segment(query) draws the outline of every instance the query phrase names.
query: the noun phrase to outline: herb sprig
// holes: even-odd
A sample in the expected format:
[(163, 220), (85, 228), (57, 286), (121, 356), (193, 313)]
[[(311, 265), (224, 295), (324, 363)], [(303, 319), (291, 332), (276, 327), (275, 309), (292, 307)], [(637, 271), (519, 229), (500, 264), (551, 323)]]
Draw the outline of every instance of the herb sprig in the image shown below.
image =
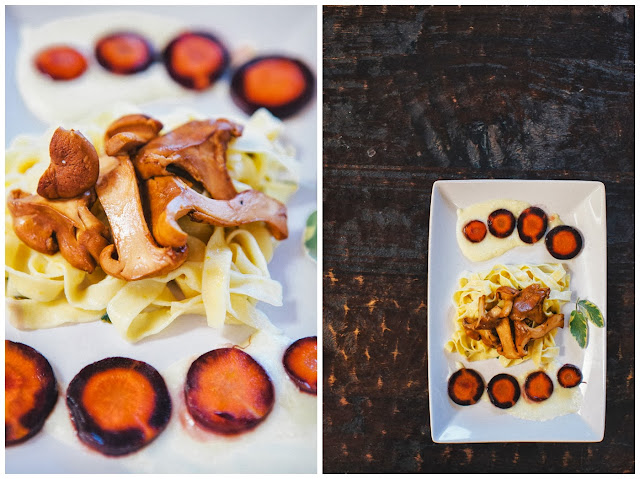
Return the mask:
[(576, 309), (571, 312), (569, 324), (571, 333), (576, 340), (579, 346), (584, 349), (586, 347), (588, 340), (588, 323), (589, 321), (599, 328), (604, 327), (604, 318), (602, 313), (594, 303), (585, 299), (579, 299), (576, 303)]

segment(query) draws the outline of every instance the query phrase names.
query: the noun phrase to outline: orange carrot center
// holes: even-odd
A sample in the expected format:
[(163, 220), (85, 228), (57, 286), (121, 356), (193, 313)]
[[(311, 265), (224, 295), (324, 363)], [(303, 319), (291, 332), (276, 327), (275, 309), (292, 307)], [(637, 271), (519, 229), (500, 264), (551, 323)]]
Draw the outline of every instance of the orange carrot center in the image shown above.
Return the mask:
[(516, 392), (513, 384), (510, 380), (506, 379), (499, 379), (493, 384), (492, 391), (493, 396), (501, 403), (512, 402), (514, 398)]
[(27, 357), (22, 355), (19, 351), (5, 347), (5, 420), (11, 429), (11, 435), (15, 440), (25, 436), (30, 431), (21, 424), (20, 419), (28, 412), (34, 408), (37, 394), (41, 387), (37, 367), (35, 363)]
[(105, 41), (101, 46), (102, 54), (117, 71), (121, 70), (126, 71), (139, 65), (147, 61), (147, 45), (143, 40), (135, 36), (129, 35), (117, 35)]
[(206, 365), (199, 370), (196, 387), (192, 391), (195, 400), (201, 410), (207, 411), (210, 416), (216, 417), (219, 413), (223, 412), (236, 418), (257, 419), (263, 417), (269, 412), (271, 405), (268, 401), (263, 400), (262, 391), (268, 387), (268, 378), (240, 353), (235, 350), (232, 350), (223, 357), (218, 359), (209, 359)]
[(502, 214), (504, 215), (499, 215), (493, 219), (493, 225), (495, 230), (501, 233), (508, 231), (511, 227), (512, 222), (510, 216)]
[(566, 368), (560, 372), (560, 380), (563, 385), (573, 385), (577, 384), (580, 380), (580, 376), (578, 375), (576, 371), (570, 368)]
[(471, 374), (463, 370), (459, 377), (455, 382), (453, 389), (455, 396), (461, 400), (468, 401), (472, 400), (476, 393), (478, 388), (478, 384), (476, 378)]
[(564, 230), (558, 232), (553, 238), (552, 244), (553, 250), (559, 254), (564, 255), (568, 255), (575, 251), (577, 247), (576, 237), (569, 231)]
[(478, 220), (473, 220), (466, 225), (463, 232), (468, 239), (473, 242), (478, 242), (485, 238), (486, 232), (486, 227), (484, 223)]
[(42, 72), (58, 80), (71, 80), (81, 75), (87, 69), (87, 63), (84, 57), (79, 52), (72, 48), (63, 46), (59, 47), (53, 47), (39, 53), (35, 61), (37, 68)]
[(181, 76), (191, 78), (196, 89), (203, 89), (209, 86), (210, 82), (210, 75), (219, 69), (224, 60), (224, 53), (221, 47), (214, 41), (208, 38), (196, 35), (186, 35), (175, 44), (172, 50), (171, 63), (172, 67), (177, 74)]
[(534, 238), (539, 234), (543, 227), (543, 220), (539, 216), (532, 214), (528, 214), (523, 221), (523, 233), (527, 236)]
[(527, 383), (528, 395), (533, 398), (543, 399), (547, 399), (551, 395), (552, 391), (552, 384), (549, 379), (545, 374), (537, 374)]
[(103, 429), (119, 431), (132, 428), (141, 429), (147, 439), (151, 437), (156, 433), (148, 424), (155, 408), (156, 393), (153, 387), (145, 376), (139, 372), (131, 369), (121, 368), (115, 368), (96, 373), (88, 380), (83, 392), (82, 401), (85, 408), (95, 422)]
[(265, 59), (254, 64), (247, 68), (244, 80), (244, 85), (246, 96), (251, 102), (268, 106), (280, 106), (297, 99), (304, 91), (306, 87), (306, 81), (303, 73), (296, 63), (285, 59)]
[(292, 373), (297, 377), (301, 379), (308, 384), (313, 386), (317, 384), (317, 342), (306, 341), (298, 343), (298, 345), (291, 350), (287, 360), (287, 364)]

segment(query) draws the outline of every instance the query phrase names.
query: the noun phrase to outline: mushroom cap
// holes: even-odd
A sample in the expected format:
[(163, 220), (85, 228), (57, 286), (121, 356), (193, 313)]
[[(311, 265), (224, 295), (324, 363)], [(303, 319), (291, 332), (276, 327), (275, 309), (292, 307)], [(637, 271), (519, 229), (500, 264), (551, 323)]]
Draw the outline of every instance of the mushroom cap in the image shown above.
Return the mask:
[(99, 162), (98, 155), (94, 147), (80, 132), (59, 127), (55, 131), (50, 142), (49, 148), (51, 163), (40, 179), (37, 188), (38, 194), (47, 199), (72, 198), (80, 195), (93, 187), (98, 179), (99, 169)]

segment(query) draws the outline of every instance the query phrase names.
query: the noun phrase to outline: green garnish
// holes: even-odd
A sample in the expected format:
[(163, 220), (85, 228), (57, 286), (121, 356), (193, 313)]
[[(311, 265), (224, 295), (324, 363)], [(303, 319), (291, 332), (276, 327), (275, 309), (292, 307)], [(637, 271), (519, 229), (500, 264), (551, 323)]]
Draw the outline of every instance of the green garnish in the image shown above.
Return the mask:
[(102, 322), (111, 323), (111, 321), (107, 313), (106, 313), (100, 318)]
[(569, 324), (571, 333), (581, 348), (586, 348), (588, 337), (588, 321), (592, 322), (596, 327), (604, 327), (604, 319), (602, 314), (598, 307), (592, 302), (585, 299), (576, 301), (576, 309), (571, 312)]
[(303, 237), (304, 245), (306, 252), (315, 260), (317, 260), (317, 211), (314, 211), (307, 219)]

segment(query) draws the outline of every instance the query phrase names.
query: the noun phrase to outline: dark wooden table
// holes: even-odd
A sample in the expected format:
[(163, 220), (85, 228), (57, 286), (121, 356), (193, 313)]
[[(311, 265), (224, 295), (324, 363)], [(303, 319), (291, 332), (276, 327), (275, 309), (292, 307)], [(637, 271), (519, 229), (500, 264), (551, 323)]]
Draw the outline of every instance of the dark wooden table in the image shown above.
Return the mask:
[[(634, 472), (634, 8), (626, 7), (324, 7), (324, 150), (323, 154), (324, 240), (324, 383), (323, 467), (325, 473), (350, 472)], [(465, 178), (573, 179), (602, 181), (606, 185), (608, 241), (608, 355), (606, 431), (603, 443), (494, 444), (441, 445), (431, 442), (428, 404), (426, 330), (426, 302), (429, 201), (434, 180)]]

